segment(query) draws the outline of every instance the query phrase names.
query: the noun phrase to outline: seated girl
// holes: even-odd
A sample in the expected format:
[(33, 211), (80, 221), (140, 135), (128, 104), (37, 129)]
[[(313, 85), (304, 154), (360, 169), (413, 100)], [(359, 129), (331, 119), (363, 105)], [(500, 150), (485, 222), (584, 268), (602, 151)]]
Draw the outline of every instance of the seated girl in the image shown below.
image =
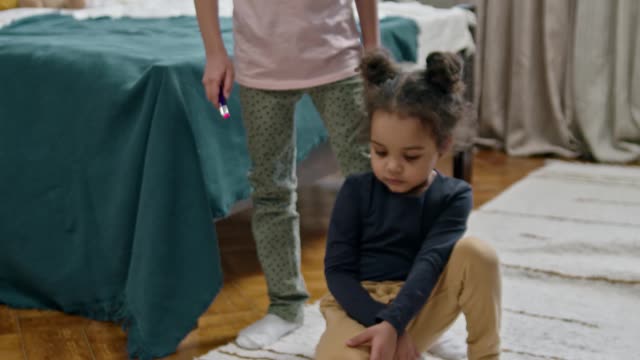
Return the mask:
[(325, 261), (325, 274), (330, 294), (321, 301), (321, 309), (327, 326), (316, 350), (316, 359), (352, 359), (395, 360), (416, 359), (451, 326), (461, 311), (466, 316), (468, 335), (468, 359), (498, 359), (500, 351), (501, 283), (497, 255), (488, 244), (476, 238), (463, 238), (472, 204), (472, 189), (466, 182), (443, 175), (434, 168), (438, 160), (451, 147), (454, 130), (469, 108), (463, 99), (462, 64), (455, 54), (435, 53), (428, 57), (426, 70), (404, 74), (381, 52), (365, 55), (360, 67), (365, 84), (369, 121), (369, 135), (372, 172), (347, 177), (337, 197), (330, 222)]

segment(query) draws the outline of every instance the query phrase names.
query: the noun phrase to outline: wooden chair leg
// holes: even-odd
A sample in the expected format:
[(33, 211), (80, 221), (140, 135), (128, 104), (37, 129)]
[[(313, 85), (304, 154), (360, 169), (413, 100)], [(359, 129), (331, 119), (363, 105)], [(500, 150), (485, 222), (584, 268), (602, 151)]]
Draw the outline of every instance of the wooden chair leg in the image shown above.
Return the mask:
[(469, 147), (469, 149), (459, 152), (454, 155), (453, 164), (453, 176), (460, 179), (464, 180), (470, 184), (472, 179), (473, 155), (473, 149)]

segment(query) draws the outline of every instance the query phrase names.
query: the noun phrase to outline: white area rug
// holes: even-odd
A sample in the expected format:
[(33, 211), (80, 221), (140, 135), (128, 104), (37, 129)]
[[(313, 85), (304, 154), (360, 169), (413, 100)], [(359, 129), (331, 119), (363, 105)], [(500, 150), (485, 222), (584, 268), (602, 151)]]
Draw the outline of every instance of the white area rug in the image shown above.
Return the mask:
[[(468, 234), (477, 236), (492, 243), (500, 255), (503, 272), (503, 359), (525, 359), (627, 360), (640, 358), (640, 168), (577, 164), (554, 161), (529, 175), (472, 214)], [(218, 348), (200, 359), (208, 360), (266, 359), (289, 360), (312, 359), (315, 345), (325, 326), (317, 306), (311, 305), (306, 308), (306, 326), (267, 349), (257, 352), (243, 350), (231, 344)], [(454, 326), (454, 332), (463, 338), (465, 325), (462, 316)]]

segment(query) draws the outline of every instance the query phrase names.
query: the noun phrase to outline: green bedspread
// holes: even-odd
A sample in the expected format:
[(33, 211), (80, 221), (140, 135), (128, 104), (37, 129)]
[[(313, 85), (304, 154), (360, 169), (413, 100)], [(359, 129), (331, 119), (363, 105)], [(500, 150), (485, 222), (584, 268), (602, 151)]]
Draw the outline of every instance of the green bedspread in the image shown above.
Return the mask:
[[(232, 121), (224, 121), (205, 99), (200, 81), (205, 57), (194, 17), (154, 19), (97, 19), (81, 21), (60, 14), (28, 18), (0, 30), (0, 302), (19, 308), (55, 309), (96, 319), (122, 322), (128, 333), (130, 357), (151, 358), (171, 353), (211, 303), (223, 283), (213, 219), (223, 217), (235, 202), (248, 197), (250, 190), (246, 175), (250, 167), (236, 92), (229, 100)], [(409, 19), (383, 19), (382, 32), (384, 43), (399, 59), (415, 59), (417, 27)], [(296, 109), (299, 161), (327, 136), (308, 98)], [(231, 20), (221, 19), (226, 46), (232, 51)]]

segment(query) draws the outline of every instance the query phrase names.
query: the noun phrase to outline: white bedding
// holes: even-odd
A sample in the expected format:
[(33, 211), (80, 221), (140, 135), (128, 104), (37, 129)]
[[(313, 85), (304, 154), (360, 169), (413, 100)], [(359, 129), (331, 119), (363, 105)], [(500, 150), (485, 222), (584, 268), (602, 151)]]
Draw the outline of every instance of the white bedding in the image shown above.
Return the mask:
[[(416, 2), (380, 2), (379, 7), (379, 17), (400, 16), (412, 19), (417, 23), (420, 33), (418, 39), (418, 66), (423, 66), (426, 55), (433, 51), (448, 51), (457, 52), (463, 50), (470, 52), (474, 51), (474, 43), (468, 27), (476, 22), (474, 14), (461, 8), (439, 9)], [(78, 19), (83, 19), (99, 17), (140, 17), (144, 18), (167, 17), (186, 15), (196, 15), (193, 0), (87, 0), (87, 8), (78, 10), (30, 9), (25, 8), (0, 11), (0, 28), (14, 21), (31, 16), (57, 12), (72, 15)], [(219, 0), (219, 8), (220, 16), (231, 17), (233, 9), (233, 0)]]
[(475, 51), (474, 41), (468, 26), (476, 25), (476, 19), (474, 14), (468, 10), (457, 7), (444, 9), (432, 7), (415, 2), (381, 2), (379, 6), (379, 17), (400, 16), (414, 20), (419, 27), (418, 46), (418, 67), (424, 66), (428, 54), (435, 51), (445, 51), (454, 52), (465, 51), (470, 54)]
[[(31, 16), (49, 13), (57, 13), (70, 14), (79, 19), (83, 19), (101, 17), (115, 17), (113, 18), (126, 17), (150, 18), (161, 17), (184, 16), (188, 15), (195, 16), (195, 9), (193, 0), (86, 0), (87, 5), (85, 9), (75, 10), (34, 9), (23, 8), (0, 11), (0, 28), (14, 21)], [(219, 0), (219, 8), (220, 16), (231, 17), (233, 8), (232, 0)]]

